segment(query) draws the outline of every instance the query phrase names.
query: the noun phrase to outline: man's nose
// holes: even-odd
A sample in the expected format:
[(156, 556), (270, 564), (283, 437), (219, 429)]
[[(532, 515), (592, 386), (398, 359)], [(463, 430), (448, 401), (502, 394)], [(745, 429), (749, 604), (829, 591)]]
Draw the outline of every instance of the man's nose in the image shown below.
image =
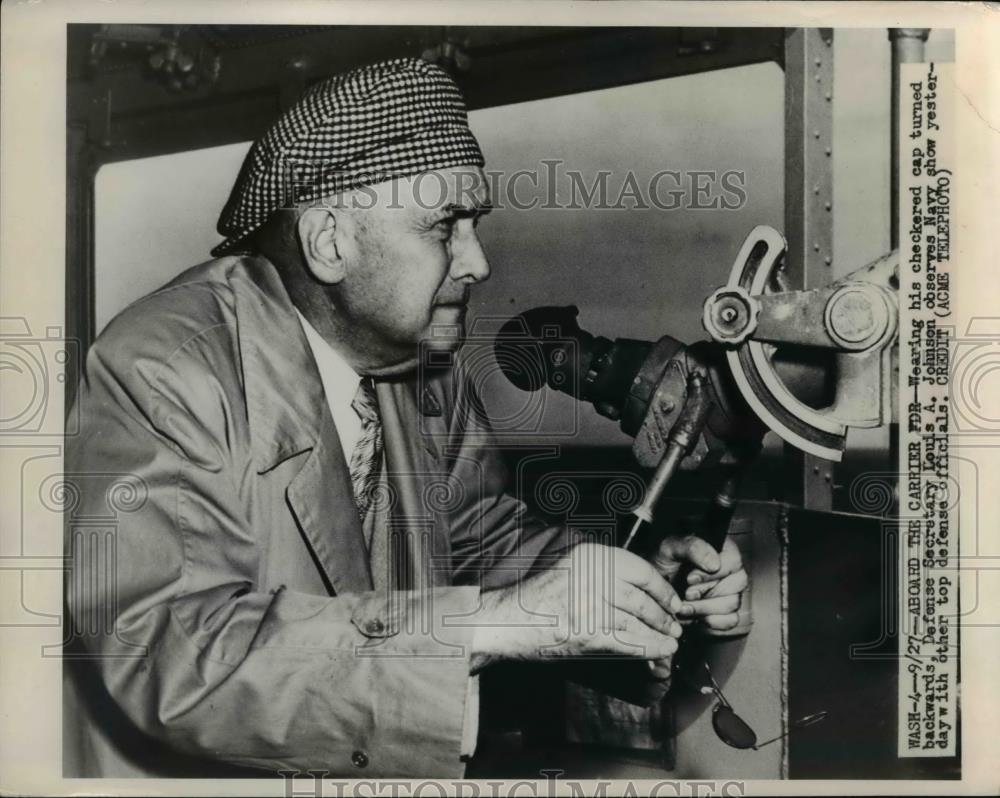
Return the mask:
[(452, 249), (453, 257), (450, 270), (450, 275), (453, 280), (478, 283), (487, 280), (491, 273), (490, 264), (476, 232), (472, 230), (466, 235), (461, 237), (460, 243), (456, 242)]

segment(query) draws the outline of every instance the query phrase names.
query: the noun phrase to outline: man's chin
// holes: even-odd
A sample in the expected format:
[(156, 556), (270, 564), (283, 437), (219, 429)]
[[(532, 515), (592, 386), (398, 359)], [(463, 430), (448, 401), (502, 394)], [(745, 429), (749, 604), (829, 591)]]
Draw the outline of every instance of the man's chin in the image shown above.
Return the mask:
[(412, 349), (403, 346), (397, 353), (396, 359), (377, 367), (367, 369), (365, 373), (374, 377), (388, 378), (404, 376), (419, 369), (450, 368), (454, 362), (450, 355), (461, 347), (465, 339), (465, 306), (436, 306), (433, 312), (432, 320), (416, 346)]

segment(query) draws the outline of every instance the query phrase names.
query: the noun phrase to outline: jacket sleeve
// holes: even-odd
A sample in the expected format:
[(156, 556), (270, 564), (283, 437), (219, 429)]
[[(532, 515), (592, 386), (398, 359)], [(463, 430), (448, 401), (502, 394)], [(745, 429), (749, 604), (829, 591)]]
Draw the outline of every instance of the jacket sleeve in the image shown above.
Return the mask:
[[(364, 593), (323, 597), (286, 589), (262, 590), (257, 583), (261, 549), (239, 497), (239, 481), (256, 477), (252, 470), (233, 470), (227, 461), (237, 425), (230, 419), (209, 423), (190, 407), (215, 403), (211, 418), (240, 410), (218, 393), (226, 389), (208, 373), (189, 377), (173, 394), (160, 393), (142, 373), (154, 366), (131, 352), (127, 358), (99, 341), (91, 350), (78, 396), (82, 432), (67, 445), (66, 480), (79, 496), (74, 518), (108, 519), (109, 497), (124, 480), (142, 494), (114, 522), (109, 556), (94, 557), (70, 525), (70, 585), (68, 606), (77, 641), (94, 660), (107, 690), (138, 729), (182, 751), (235, 764), (273, 770), (325, 770), (332, 774), (461, 777), (464, 767), (460, 760), (470, 628), (442, 622), (449, 616), (470, 614), (478, 604), (477, 587), (444, 587), (424, 593)], [(186, 405), (193, 391), (202, 402)]]
[[(532, 513), (523, 502), (508, 493), (508, 477), (501, 451), (492, 432), (487, 415), (471, 379), (463, 375), (461, 365), (456, 370), (456, 398), (449, 439), (452, 475), (463, 487), (465, 501), (453, 518), (452, 546), (456, 582), (481, 585), (484, 591), (506, 586), (555, 564), (578, 540), (572, 529), (562, 524), (547, 524)], [(564, 678), (635, 705), (648, 706), (661, 699), (670, 683), (654, 680), (645, 661), (580, 659), (562, 662), (555, 665)]]

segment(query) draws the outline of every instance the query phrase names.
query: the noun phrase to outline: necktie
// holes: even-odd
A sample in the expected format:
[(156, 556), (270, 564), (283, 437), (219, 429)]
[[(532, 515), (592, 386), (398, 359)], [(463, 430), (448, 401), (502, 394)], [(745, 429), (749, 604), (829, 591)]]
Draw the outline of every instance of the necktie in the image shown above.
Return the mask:
[(382, 452), (382, 430), (372, 378), (363, 378), (352, 402), (352, 407), (362, 421), (362, 434), (352, 453), (350, 465), (351, 480), (360, 518), (364, 520), (371, 504), (373, 492), (378, 482), (380, 461)]

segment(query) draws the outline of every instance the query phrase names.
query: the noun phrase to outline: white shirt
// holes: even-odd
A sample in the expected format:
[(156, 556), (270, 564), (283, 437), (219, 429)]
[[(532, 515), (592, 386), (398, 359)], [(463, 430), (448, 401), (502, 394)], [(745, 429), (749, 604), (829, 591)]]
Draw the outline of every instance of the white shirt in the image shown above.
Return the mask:
[(338, 352), (326, 342), (302, 314), (297, 312), (318, 369), (326, 398), (341, 444), (345, 459), (349, 465), (354, 448), (360, 439), (362, 432), (362, 421), (352, 406), (361, 378)]
[[(325, 395), (340, 441), (345, 460), (349, 465), (353, 451), (362, 435), (362, 420), (352, 406), (361, 378), (338, 352), (328, 344), (300, 312), (296, 310), (319, 372)], [(470, 676), (468, 681), (461, 749), (462, 756), (471, 756), (475, 751), (478, 733), (479, 695), (478, 676)]]

